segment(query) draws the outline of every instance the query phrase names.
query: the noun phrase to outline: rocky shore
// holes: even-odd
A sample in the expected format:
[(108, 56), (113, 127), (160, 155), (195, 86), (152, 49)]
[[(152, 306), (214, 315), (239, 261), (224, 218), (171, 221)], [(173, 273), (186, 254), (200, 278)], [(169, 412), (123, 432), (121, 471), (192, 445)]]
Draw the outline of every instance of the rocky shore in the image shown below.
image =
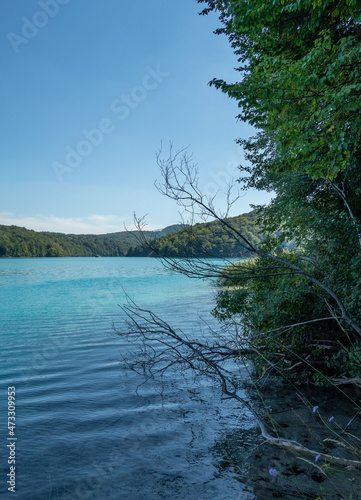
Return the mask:
[[(239, 479), (254, 495), (255, 500), (289, 499), (324, 500), (357, 500), (361, 498), (361, 468), (347, 465), (338, 465), (320, 457), (316, 461), (314, 457), (284, 449), (266, 442), (261, 436), (258, 427), (247, 431), (241, 430), (235, 432), (233, 438), (228, 439), (223, 451), (227, 465)], [(249, 395), (269, 426), (270, 432), (275, 436), (296, 441), (302, 445), (321, 454), (326, 454), (355, 461), (361, 461), (361, 389), (353, 387), (342, 388), (342, 392), (333, 388), (311, 388), (284, 384), (278, 381), (270, 381), (261, 390), (262, 402), (260, 397), (252, 387), (248, 388)]]
[[(298, 388), (282, 384), (270, 385), (262, 389), (262, 397), (269, 410), (267, 420), (274, 428), (273, 434), (283, 438), (291, 439), (312, 450), (322, 453), (355, 461), (361, 461), (361, 392), (359, 388), (349, 387), (340, 391), (333, 388)], [(337, 465), (320, 457), (317, 461), (312, 457), (289, 451), (267, 443), (259, 437), (259, 444), (249, 457), (247, 466), (248, 470), (247, 481), (252, 488), (258, 500), (277, 498), (290, 499), (296, 498), (328, 500), (355, 500), (361, 498), (361, 469), (354, 466)], [(260, 411), (265, 413), (265, 407), (260, 405)]]

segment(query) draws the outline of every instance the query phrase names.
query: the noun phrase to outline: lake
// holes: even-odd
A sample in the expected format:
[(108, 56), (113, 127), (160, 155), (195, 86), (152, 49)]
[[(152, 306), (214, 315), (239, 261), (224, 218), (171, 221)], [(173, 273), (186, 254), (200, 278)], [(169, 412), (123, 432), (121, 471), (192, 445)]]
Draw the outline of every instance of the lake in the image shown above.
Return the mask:
[[(220, 387), (207, 380), (194, 380), (175, 371), (169, 373), (164, 391), (159, 381), (143, 384), (143, 377), (125, 368), (121, 359), (134, 351), (134, 347), (115, 334), (113, 323), (119, 331), (126, 328), (120, 305), (124, 303), (127, 295), (142, 307), (150, 309), (176, 327), (182, 328), (188, 334), (196, 335), (206, 321), (217, 327), (216, 321), (210, 314), (214, 299), (214, 289), (210, 282), (191, 279), (167, 270), (154, 258), (45, 258), (41, 259), (0, 259), (1, 338), (2, 346), (0, 357), (1, 390), (0, 401), (1, 434), (0, 461), (1, 478), (0, 497), (26, 500), (114, 499), (149, 500), (176, 498), (189, 499), (253, 499), (254, 495), (246, 488), (242, 466), (257, 434), (252, 416), (235, 402), (221, 400)], [(16, 496), (7, 491), (9, 447), (10, 440), (7, 425), (8, 386), (16, 388), (16, 448)]]

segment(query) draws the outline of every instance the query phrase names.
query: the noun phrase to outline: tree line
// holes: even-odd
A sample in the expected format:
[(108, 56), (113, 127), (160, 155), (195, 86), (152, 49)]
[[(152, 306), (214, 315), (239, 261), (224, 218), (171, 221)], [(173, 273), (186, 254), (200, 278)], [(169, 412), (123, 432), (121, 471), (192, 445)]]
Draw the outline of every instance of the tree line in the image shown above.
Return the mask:
[[(100, 235), (84, 234), (84, 235), (49, 232), (39, 232), (16, 226), (10, 226), (0, 225), (0, 257), (68, 257), (101, 256), (126, 256), (131, 247), (138, 246), (137, 231), (125, 231)], [(161, 231), (147, 231), (147, 236), (151, 239), (159, 238), (171, 231), (175, 231), (181, 227), (180, 225), (174, 225), (166, 228)]]
[[(128, 256), (157, 256), (159, 252), (172, 257), (188, 257), (190, 250), (194, 256), (202, 255), (206, 251), (210, 257), (240, 257), (244, 251), (232, 241), (218, 222), (198, 223), (191, 227), (184, 227), (180, 224), (170, 226), (160, 231), (142, 231), (142, 237), (139, 231), (126, 231), (101, 235), (83, 235), (46, 232), (39, 232), (16, 226), (10, 226), (0, 225), (0, 257), (78, 257), (101, 256), (107, 257)], [(229, 219), (238, 229), (243, 230), (255, 244), (261, 241), (260, 227), (257, 223), (257, 213), (253, 212)], [(153, 248), (148, 248), (151, 241)], [(142, 240), (147, 239), (147, 244)]]
[[(238, 244), (225, 229), (223, 224), (218, 221), (212, 221), (189, 225), (178, 231), (169, 234), (151, 242), (146, 237), (144, 243), (129, 250), (127, 256), (160, 256), (168, 258), (191, 258), (210, 257), (218, 258), (223, 257), (227, 258), (246, 257), (250, 257), (253, 253)], [(234, 217), (227, 218), (228, 222), (239, 231), (242, 231), (256, 245), (261, 242), (263, 238), (261, 226), (258, 221), (258, 212), (254, 210), (251, 212)]]

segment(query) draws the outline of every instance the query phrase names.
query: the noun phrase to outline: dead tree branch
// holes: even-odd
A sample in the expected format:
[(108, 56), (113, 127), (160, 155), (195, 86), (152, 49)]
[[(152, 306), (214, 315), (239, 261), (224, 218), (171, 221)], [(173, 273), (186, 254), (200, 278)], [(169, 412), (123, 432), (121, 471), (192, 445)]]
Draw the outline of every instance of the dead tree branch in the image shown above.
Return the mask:
[(212, 341), (204, 341), (188, 336), (182, 331), (174, 328), (151, 311), (139, 307), (128, 298), (128, 303), (121, 307), (126, 316), (126, 329), (116, 334), (135, 340), (140, 347), (140, 352), (134, 353), (133, 361), (128, 363), (131, 369), (146, 375), (148, 380), (163, 376), (167, 370), (173, 367), (183, 370), (189, 369), (194, 373), (210, 378), (220, 384), (223, 393), (226, 397), (235, 399), (250, 411), (260, 429), (263, 438), (269, 443), (288, 450), (315, 458), (318, 456), (332, 463), (345, 466), (361, 467), (361, 461), (342, 458), (310, 449), (295, 441), (272, 436), (261, 416), (250, 402), (240, 396), (238, 392), (238, 383), (234, 376), (226, 367), (226, 362), (240, 356), (256, 352), (256, 348), (247, 346), (244, 340), (237, 337), (229, 338), (227, 344), (221, 344), (213, 337)]
[[(162, 184), (156, 184), (159, 191), (167, 197), (173, 200), (187, 212), (191, 215), (192, 222), (197, 217), (203, 220), (210, 218), (219, 222), (227, 235), (232, 237), (235, 242), (247, 252), (273, 262), (282, 269), (287, 269), (286, 273), (294, 273), (306, 278), (332, 298), (337, 308), (335, 316), (340, 320), (345, 321), (354, 331), (357, 336), (361, 336), (361, 327), (348, 312), (340, 297), (321, 278), (317, 277), (295, 263), (291, 262), (272, 252), (266, 252), (254, 245), (225, 217), (233, 203), (238, 200), (240, 194), (231, 195), (232, 185), (227, 193), (228, 207), (225, 213), (219, 213), (215, 207), (215, 196), (205, 196), (199, 187), (198, 170), (186, 148), (174, 153), (171, 144), (169, 157), (162, 160), (161, 149), (157, 155), (157, 162), (163, 178)], [(158, 250), (158, 255), (166, 267), (191, 277), (204, 278), (214, 277), (218, 278), (222, 276), (227, 260), (218, 265), (205, 259), (189, 257), (184, 259), (180, 259), (162, 256)], [(244, 272), (244, 278), (252, 276), (252, 272), (241, 265), (240, 269)], [(141, 232), (143, 220), (139, 218), (136, 222)], [(150, 241), (150, 248), (157, 252), (156, 247)]]

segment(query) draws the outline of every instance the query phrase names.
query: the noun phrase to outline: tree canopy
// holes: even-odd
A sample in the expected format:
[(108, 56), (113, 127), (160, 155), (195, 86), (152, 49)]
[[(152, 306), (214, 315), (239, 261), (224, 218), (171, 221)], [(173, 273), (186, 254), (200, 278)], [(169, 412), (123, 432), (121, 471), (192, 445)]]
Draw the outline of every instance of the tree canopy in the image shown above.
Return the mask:
[(233, 84), (215, 79), (211, 83), (238, 101), (241, 110), (239, 118), (248, 122), (260, 130), (260, 134), (246, 144), (256, 146), (259, 156), (263, 151), (263, 159), (273, 171), (304, 171), (313, 178), (326, 177), (333, 180), (339, 173), (353, 168), (360, 160), (361, 116), (359, 112), (361, 105), (361, 67), (360, 62), (361, 16), (360, 3), (356, 0), (333, 1), (329, 0), (276, 0), (268, 2), (257, 0), (251, 2), (228, 0), (210, 1), (198, 0), (209, 5), (202, 13), (214, 10), (219, 12), (224, 27), (217, 32), (227, 34), (239, 60), (241, 80)]
[[(155, 240), (151, 245), (148, 241), (143, 244), (131, 249), (127, 255), (130, 256), (155, 256), (160, 255), (164, 257), (212, 257), (217, 258), (224, 257), (228, 258), (241, 257), (249, 257), (253, 253), (248, 249), (246, 249), (227, 232), (223, 224), (217, 221), (212, 221), (205, 223), (198, 223), (184, 228)], [(252, 212), (229, 218), (226, 220), (241, 232), (246, 235), (247, 239), (255, 245), (261, 242), (263, 238), (261, 227), (258, 223), (258, 212), (254, 209)]]
[[(126, 256), (131, 248), (139, 244), (139, 234), (135, 231), (125, 231), (100, 235), (85, 234), (81, 235), (49, 232), (39, 232), (16, 226), (10, 226), (0, 225), (0, 257), (57, 257), (102, 256)], [(183, 228), (181, 225), (172, 225), (160, 231), (146, 231), (147, 238), (152, 239), (156, 239)]]
[[(282, 342), (292, 363), (299, 363), (300, 351), (305, 357), (311, 339), (317, 344), (325, 340), (336, 358), (319, 353), (311, 357), (318, 366), (332, 365), (341, 375), (360, 374), (361, 291), (361, 77), (361, 4), (356, 0), (331, 1), (309, 0), (238, 1), (230, 0), (197, 0), (207, 6), (202, 13), (217, 12), (223, 26), (216, 33), (227, 35), (239, 62), (239, 81), (230, 83), (216, 78), (209, 82), (237, 101), (239, 109), (238, 119), (255, 126), (254, 137), (237, 139), (244, 149), (247, 162), (241, 166), (240, 183), (243, 189), (256, 188), (274, 192), (275, 196), (269, 205), (262, 210), (263, 227), (268, 237), (259, 247), (259, 259), (248, 269), (232, 269), (237, 277), (231, 282), (238, 290), (220, 291), (214, 314), (224, 320), (240, 314), (246, 331), (257, 345), (262, 331), (262, 348), (266, 347), (272, 361)], [(291, 238), (295, 243), (294, 251), (285, 253), (281, 245)], [(348, 363), (339, 364), (341, 343)], [(275, 262), (284, 262), (283, 271)]]

